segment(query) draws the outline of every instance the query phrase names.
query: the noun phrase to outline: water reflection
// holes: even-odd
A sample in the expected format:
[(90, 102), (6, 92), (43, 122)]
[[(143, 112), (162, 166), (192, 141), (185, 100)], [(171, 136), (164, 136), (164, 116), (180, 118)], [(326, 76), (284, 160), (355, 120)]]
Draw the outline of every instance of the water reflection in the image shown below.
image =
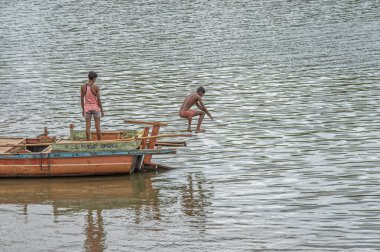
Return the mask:
[(153, 189), (151, 178), (154, 174), (136, 174), (132, 176), (83, 178), (29, 179), (6, 180), (0, 181), (0, 204), (21, 205), (22, 210), (22, 214), (26, 216), (26, 222), (28, 222), (28, 206), (40, 204), (53, 206), (51, 214), (54, 218), (54, 223), (59, 225), (61, 216), (64, 223), (65, 216), (69, 216), (73, 214), (86, 212), (85, 216), (84, 231), (85, 236), (84, 247), (85, 251), (103, 251), (105, 248), (106, 234), (104, 226), (103, 215), (104, 211), (115, 209), (127, 209), (134, 213), (136, 223), (140, 222), (142, 214), (152, 216), (152, 218), (159, 219), (160, 212), (159, 207), (158, 190)]
[(212, 186), (210, 186), (203, 173), (199, 172), (199, 173), (188, 174), (185, 185), (182, 186), (181, 191), (181, 209), (182, 213), (190, 218), (189, 222), (192, 223), (189, 225), (194, 227), (192, 232), (200, 234), (202, 238), (206, 235), (207, 225), (207, 218), (209, 214), (206, 208), (210, 206), (213, 198), (213, 190)]
[(87, 216), (87, 225), (85, 230), (86, 238), (85, 243), (85, 247), (84, 247), (86, 251), (103, 251), (105, 248), (105, 242), (104, 244), (106, 234), (104, 230), (103, 223), (102, 210), (89, 210)]
[(204, 174), (200, 173), (192, 174), (187, 176), (187, 184), (181, 188), (181, 202), (182, 210), (185, 215), (194, 216), (206, 216), (205, 206), (211, 205), (209, 199), (210, 195), (206, 195), (209, 193), (209, 190), (205, 188), (205, 179)]
[(147, 203), (152, 206), (151, 210), (158, 209), (154, 205), (158, 204), (157, 191), (152, 188), (151, 174), (136, 174), (132, 176), (106, 177), (67, 178), (45, 179), (30, 179), (6, 180), (0, 181), (0, 204), (50, 204), (53, 206), (55, 215), (59, 215), (84, 210), (100, 210), (130, 207), (134, 209), (138, 208)]
[[(110, 218), (103, 218), (111, 216), (123, 229), (123, 224), (134, 225), (143, 225), (150, 222), (161, 223), (168, 219), (168, 214), (178, 202), (181, 206), (180, 212), (191, 219), (186, 221), (197, 222), (196, 229), (204, 234), (207, 214), (207, 206), (211, 205), (212, 192), (203, 173), (196, 173), (188, 175), (185, 181), (180, 185), (168, 188), (164, 186), (160, 188), (160, 177), (152, 173), (136, 174), (130, 176), (71, 178), (39, 179), (12, 179), (0, 180), (0, 205), (19, 208), (19, 214), (25, 216), (24, 225), (34, 225), (35, 209), (41, 209), (43, 221), (42, 226), (51, 226), (51, 221), (59, 228), (64, 228), (67, 222), (67, 218), (74, 218), (79, 215), (82, 219), (76, 221), (84, 236), (83, 243), (83, 251), (104, 251), (112, 241), (112, 237), (107, 237), (106, 229), (112, 227), (115, 223), (110, 224)], [(173, 190), (175, 195), (181, 195), (173, 200), (168, 196), (173, 194)], [(51, 206), (47, 213), (43, 211), (44, 206)]]

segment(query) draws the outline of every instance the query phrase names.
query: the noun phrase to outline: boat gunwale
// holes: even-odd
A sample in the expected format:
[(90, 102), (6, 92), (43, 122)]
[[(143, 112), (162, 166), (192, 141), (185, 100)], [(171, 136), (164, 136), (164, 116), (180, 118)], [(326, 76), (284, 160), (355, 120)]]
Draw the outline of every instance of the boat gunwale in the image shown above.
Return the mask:
[(177, 149), (135, 149), (137, 150), (115, 151), (105, 151), (83, 152), (58, 152), (44, 153), (40, 152), (34, 153), (22, 153), (18, 154), (12, 153), (0, 153), (0, 159), (29, 159), (52, 158), (75, 158), (84, 157), (119, 156), (131, 155), (135, 156), (142, 155), (147, 155), (170, 154), (175, 154)]

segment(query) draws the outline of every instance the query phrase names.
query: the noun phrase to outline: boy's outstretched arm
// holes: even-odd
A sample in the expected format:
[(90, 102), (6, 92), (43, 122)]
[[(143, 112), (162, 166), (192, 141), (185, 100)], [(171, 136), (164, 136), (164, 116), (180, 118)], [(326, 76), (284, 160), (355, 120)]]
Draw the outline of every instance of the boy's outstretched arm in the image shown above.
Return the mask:
[(211, 120), (213, 120), (213, 118), (210, 113), (209, 113), (207, 109), (203, 103), (202, 99), (200, 99), (202, 98), (198, 99), (197, 104), (196, 102), (197, 107), (206, 113)]

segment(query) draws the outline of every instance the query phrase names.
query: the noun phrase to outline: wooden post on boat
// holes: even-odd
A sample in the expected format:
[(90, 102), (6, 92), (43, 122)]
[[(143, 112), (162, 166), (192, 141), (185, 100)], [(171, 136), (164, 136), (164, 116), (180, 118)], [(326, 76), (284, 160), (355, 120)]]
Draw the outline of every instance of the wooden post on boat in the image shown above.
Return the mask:
[[(160, 123), (155, 123), (153, 126), (151, 134), (151, 136), (157, 136), (159, 133), (160, 127)], [(157, 138), (150, 138), (149, 141), (148, 145), (148, 149), (154, 149), (156, 144)], [(146, 165), (150, 165), (151, 163), (152, 155), (145, 155), (143, 163)]]
[(74, 124), (71, 124), (69, 125), (70, 129), (70, 138), (69, 138), (72, 142), (74, 139)]
[[(154, 149), (156, 144), (157, 139), (158, 138), (154, 137), (159, 135), (159, 131), (161, 126), (167, 126), (167, 123), (157, 122), (135, 121), (137, 120), (125, 120), (125, 123), (136, 124), (149, 125), (149, 127), (145, 127), (144, 132), (144, 136), (146, 135), (150, 137), (148, 143), (146, 143), (146, 139), (145, 141), (144, 139), (141, 145), (141, 148)], [(152, 155), (145, 155), (144, 159), (143, 160), (143, 164), (146, 166), (153, 166), (155, 165), (151, 163)], [(152, 126), (152, 130), (150, 136), (149, 135), (150, 126)]]
[[(147, 140), (146, 139), (142, 139), (141, 142), (140, 150), (141, 149), (145, 149), (146, 147)], [(145, 127), (144, 130), (143, 136), (141, 137), (148, 137), (150, 128), (149, 127)]]

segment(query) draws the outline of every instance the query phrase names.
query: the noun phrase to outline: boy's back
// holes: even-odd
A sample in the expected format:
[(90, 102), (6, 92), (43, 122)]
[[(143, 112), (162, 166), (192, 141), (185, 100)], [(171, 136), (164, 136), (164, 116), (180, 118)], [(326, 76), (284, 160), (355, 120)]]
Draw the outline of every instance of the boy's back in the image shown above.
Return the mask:
[(196, 104), (200, 97), (197, 93), (191, 93), (191, 94), (187, 96), (180, 109), (180, 112), (183, 111), (189, 110), (192, 106)]

